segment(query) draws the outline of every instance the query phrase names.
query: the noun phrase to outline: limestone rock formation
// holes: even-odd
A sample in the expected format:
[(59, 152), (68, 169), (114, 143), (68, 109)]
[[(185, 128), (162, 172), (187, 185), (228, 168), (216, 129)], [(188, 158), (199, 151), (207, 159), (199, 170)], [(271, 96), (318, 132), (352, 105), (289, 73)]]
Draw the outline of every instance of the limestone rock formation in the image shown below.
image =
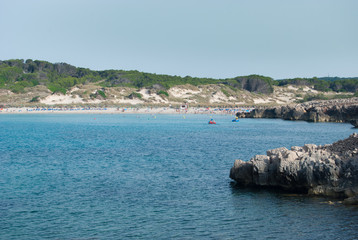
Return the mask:
[(230, 177), (240, 185), (246, 186), (276, 187), (295, 192), (304, 192), (313, 195), (319, 195), (349, 198), (344, 201), (348, 204), (358, 204), (358, 134), (354, 133), (349, 138), (327, 145), (321, 146), (317, 146), (313, 144), (307, 144), (302, 147), (293, 147), (289, 150), (283, 147), (267, 151), (267, 155), (257, 155), (247, 162), (240, 160), (236, 160), (230, 172)]
[(301, 120), (315, 122), (345, 122), (353, 124), (356, 128), (358, 125), (358, 98), (352, 98), (350, 99), (343, 99), (324, 101), (317, 101), (293, 105), (280, 106), (270, 107), (265, 107), (257, 108), (252, 111), (248, 113), (238, 113), (237, 116), (241, 118), (279, 118), (287, 120)]

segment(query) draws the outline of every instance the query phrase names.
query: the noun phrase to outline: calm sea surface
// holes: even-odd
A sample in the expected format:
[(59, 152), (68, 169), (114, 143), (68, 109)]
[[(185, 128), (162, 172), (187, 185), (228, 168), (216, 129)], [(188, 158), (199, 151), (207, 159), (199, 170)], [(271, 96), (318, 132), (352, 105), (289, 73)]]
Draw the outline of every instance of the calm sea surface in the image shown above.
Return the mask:
[(349, 124), (293, 122), (280, 120), (256, 119), (241, 119), (239, 123), (231, 123), (232, 116), (215, 116), (216, 125), (208, 125), (209, 115), (149, 115), (0, 115), (0, 239), (224, 239), (358, 239), (358, 208), (345, 206), (341, 204), (328, 204), (328, 199), (285, 194), (270, 191), (241, 189), (234, 186), (229, 178), (229, 172), (236, 158), (247, 160), (257, 154), (263, 154), (270, 148), (300, 146), (306, 143), (327, 144), (347, 137), (355, 131)]

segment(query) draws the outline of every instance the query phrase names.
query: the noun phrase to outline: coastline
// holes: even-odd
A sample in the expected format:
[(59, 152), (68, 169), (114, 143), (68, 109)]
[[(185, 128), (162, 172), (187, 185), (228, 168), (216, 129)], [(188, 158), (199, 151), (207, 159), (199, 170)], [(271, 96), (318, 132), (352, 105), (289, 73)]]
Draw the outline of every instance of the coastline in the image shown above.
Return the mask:
[(0, 108), (0, 115), (3, 114), (193, 114), (230, 115), (234, 115), (238, 113), (249, 112), (253, 110), (253, 108), (221, 108), (197, 107), (185, 108), (157, 107), (145, 107), (147, 108), (139, 107), (100, 107), (77, 107), (69, 108), (65, 107), (61, 108), (45, 107), (40, 108), (32, 107), (18, 107), (20, 108), (12, 107), (8, 108)]
[(358, 98), (352, 98), (350, 99), (342, 99), (314, 101), (299, 104), (283, 105), (276, 106), (270, 107), (258, 107), (249, 112), (237, 113), (238, 118), (278, 118), (286, 120), (300, 120), (312, 122), (340, 122), (351, 123), (354, 127), (358, 128)]
[(265, 155), (256, 155), (248, 161), (244, 161), (239, 159), (235, 160), (234, 165), (230, 171), (230, 178), (236, 181), (239, 186), (250, 187), (258, 187), (282, 189), (291, 192), (338, 198), (345, 198), (344, 203), (358, 206), (358, 133), (353, 133), (347, 138), (333, 143), (320, 146), (313, 144), (306, 144), (302, 147), (292, 146), (290, 150), (284, 147), (268, 150)]

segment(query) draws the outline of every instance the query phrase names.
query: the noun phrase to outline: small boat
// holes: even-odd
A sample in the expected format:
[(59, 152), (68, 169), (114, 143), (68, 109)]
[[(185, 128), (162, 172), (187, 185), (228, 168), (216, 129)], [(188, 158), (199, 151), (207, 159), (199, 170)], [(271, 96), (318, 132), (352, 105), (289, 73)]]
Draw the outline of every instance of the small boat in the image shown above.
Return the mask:
[(207, 123), (212, 124), (216, 124), (216, 122), (212, 119)]
[(239, 122), (239, 120), (237, 116), (236, 118), (231, 121), (233, 122)]

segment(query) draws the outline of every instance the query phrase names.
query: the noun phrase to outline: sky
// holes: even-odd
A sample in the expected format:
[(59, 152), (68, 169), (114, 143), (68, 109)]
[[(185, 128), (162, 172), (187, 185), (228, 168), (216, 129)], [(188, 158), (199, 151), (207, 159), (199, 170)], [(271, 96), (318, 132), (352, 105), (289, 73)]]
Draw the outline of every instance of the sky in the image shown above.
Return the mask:
[(328, 76), (351, 77), (358, 77), (358, 0), (200, 0), (11, 0), (0, 0), (0, 60), (17, 59), (45, 60), (53, 63), (65, 62), (78, 67), (89, 68), (93, 70), (120, 69), (181, 76), (225, 78), (255, 74), (267, 76), (277, 79), (301, 77), (324, 77)]

